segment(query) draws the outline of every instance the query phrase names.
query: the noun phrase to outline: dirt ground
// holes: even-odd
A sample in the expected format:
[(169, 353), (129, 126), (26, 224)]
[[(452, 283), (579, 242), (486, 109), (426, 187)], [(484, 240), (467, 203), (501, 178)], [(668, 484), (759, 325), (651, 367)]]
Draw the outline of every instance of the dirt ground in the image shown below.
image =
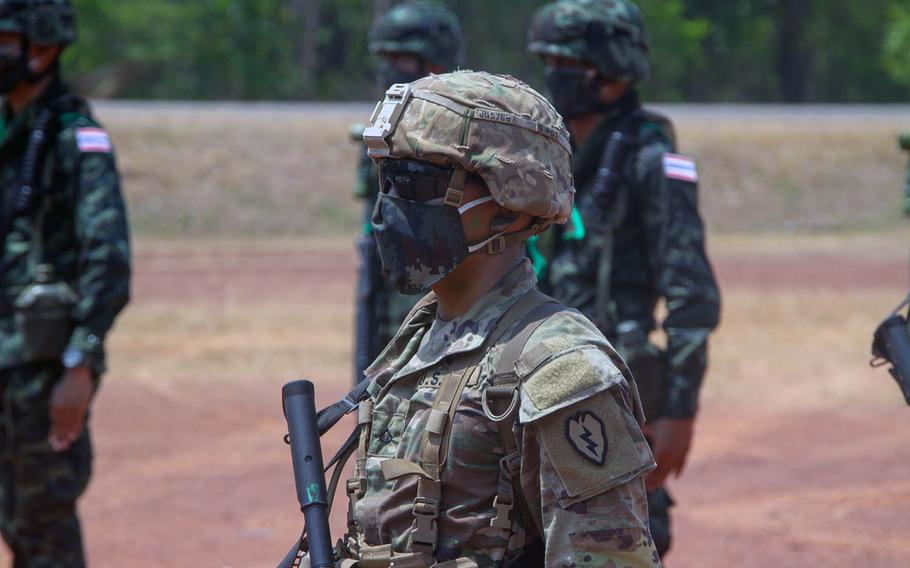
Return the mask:
[[(280, 406), (280, 386), (288, 379), (306, 377), (316, 379), (322, 403), (343, 395), (348, 380), (355, 256), (346, 239), (274, 242), (255, 244), (183, 242), (141, 245), (137, 250), (135, 300), (111, 338), (112, 366), (92, 416), (97, 454), (95, 479), (81, 506), (91, 564), (97, 567), (267, 567), (276, 565), (303, 525), (296, 504)], [(910, 523), (910, 413), (886, 372), (866, 366), (870, 332), (908, 290), (907, 230), (892, 234), (795, 238), (784, 236), (718, 236), (711, 241), (725, 300), (724, 323), (712, 345), (712, 361), (694, 450), (686, 476), (671, 483), (676, 502), (677, 542), (667, 567), (910, 566), (910, 543), (902, 532)], [(333, 448), (344, 434), (341, 427), (326, 445)]]

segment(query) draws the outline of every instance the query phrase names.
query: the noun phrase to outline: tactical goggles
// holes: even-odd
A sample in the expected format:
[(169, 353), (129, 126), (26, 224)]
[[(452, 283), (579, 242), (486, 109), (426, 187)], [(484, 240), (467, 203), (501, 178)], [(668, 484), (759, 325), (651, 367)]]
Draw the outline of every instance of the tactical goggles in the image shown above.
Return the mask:
[(388, 194), (393, 191), (400, 197), (411, 201), (424, 202), (445, 198), (454, 172), (454, 168), (436, 166), (412, 160), (394, 159), (383, 159), (378, 163), (380, 184), (380, 189), (383, 193)]

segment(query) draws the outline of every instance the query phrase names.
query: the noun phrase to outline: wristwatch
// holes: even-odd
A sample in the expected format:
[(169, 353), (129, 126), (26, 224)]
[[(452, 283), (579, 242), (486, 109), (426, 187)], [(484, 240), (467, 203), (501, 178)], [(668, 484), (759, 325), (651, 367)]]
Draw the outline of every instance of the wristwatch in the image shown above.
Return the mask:
[(62, 364), (67, 369), (72, 369), (91, 365), (91, 356), (79, 347), (71, 346), (65, 349), (62, 355)]

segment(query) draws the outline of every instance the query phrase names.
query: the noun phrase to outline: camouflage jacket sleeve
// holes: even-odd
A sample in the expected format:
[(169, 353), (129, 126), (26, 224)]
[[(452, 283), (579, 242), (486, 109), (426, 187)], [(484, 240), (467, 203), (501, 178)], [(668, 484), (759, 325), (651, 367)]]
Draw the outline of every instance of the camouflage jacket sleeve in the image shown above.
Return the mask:
[(532, 511), (545, 545), (545, 565), (555, 567), (596, 567), (651, 568), (660, 566), (660, 561), (648, 528), (647, 499), (642, 476), (653, 468), (653, 460), (632, 410), (632, 400), (628, 384), (624, 382), (594, 396), (526, 425), (522, 447), (524, 464), (535, 464), (521, 472), (525, 494), (539, 494), (539, 507)]
[(646, 196), (645, 217), (649, 261), (659, 295), (666, 300), (667, 314), (662, 325), (667, 336), (668, 364), (667, 387), (661, 415), (673, 418), (691, 418), (696, 414), (700, 387), (706, 370), (708, 336), (719, 322), (720, 304), (719, 292), (705, 248), (705, 229), (698, 209), (697, 176), (694, 161), (670, 152), (672, 146), (670, 140), (658, 138), (643, 146), (636, 164), (636, 177)]
[(66, 123), (59, 137), (58, 151), (59, 169), (66, 178), (67, 191), (72, 197), (75, 235), (78, 242), (77, 277), (74, 286), (80, 298), (74, 312), (75, 328), (69, 344), (92, 355), (96, 362), (96, 372), (102, 371), (104, 364), (104, 340), (118, 314), (128, 302), (131, 270), (127, 217), (114, 155), (107, 133), (89, 118), (83, 115)]

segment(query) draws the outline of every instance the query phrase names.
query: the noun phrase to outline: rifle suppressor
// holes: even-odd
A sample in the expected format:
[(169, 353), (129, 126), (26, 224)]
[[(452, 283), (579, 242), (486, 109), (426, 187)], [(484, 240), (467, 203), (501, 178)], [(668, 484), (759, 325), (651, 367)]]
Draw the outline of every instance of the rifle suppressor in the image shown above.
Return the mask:
[(287, 423), (297, 495), (304, 516), (309, 547), (309, 560), (311, 568), (333, 568), (335, 564), (328, 515), (328, 499), (324, 473), (323, 459), (318, 432), (313, 382), (304, 380), (287, 383), (282, 390), (283, 407)]

